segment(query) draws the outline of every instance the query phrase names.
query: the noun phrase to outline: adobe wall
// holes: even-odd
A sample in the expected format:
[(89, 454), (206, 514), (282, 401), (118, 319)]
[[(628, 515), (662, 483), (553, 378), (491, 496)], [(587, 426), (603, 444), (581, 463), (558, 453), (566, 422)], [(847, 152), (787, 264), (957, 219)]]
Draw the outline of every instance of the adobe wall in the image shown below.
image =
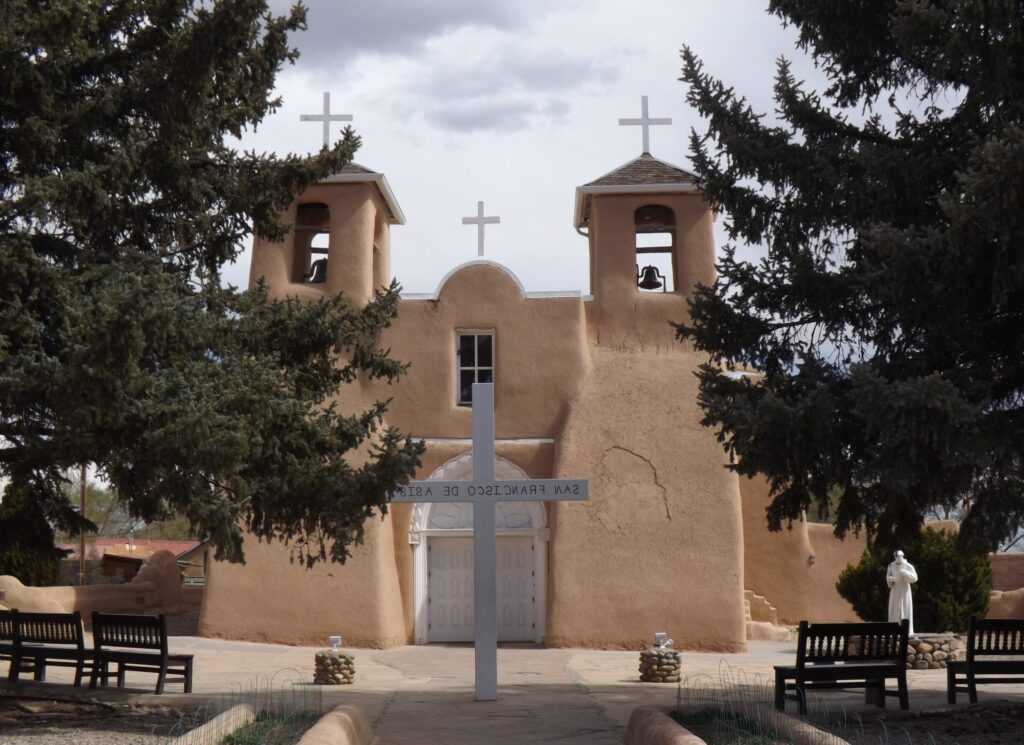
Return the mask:
[(592, 350), (594, 367), (577, 398), (571, 403), (564, 431), (556, 446), (554, 477), (588, 478), (590, 499), (584, 502), (556, 502), (549, 505), (551, 523), (548, 645), (636, 649), (649, 644), (654, 631), (667, 631), (680, 648), (725, 651), (745, 651), (743, 600), (743, 543), (740, 498), (736, 477), (724, 468), (724, 456), (712, 433), (699, 424), (695, 370), (702, 358), (679, 345), (660, 354), (644, 356), (609, 350)]
[[(679, 345), (670, 322), (686, 322), (689, 317), (687, 299), (696, 283), (712, 284), (715, 277), (714, 259), (713, 214), (699, 194), (602, 194), (594, 196), (591, 218), (588, 224), (591, 262), (591, 290), (595, 300), (586, 305), (591, 343), (613, 348), (671, 349)], [(674, 264), (676, 293), (638, 292), (636, 277), (637, 262), (635, 210), (650, 204), (663, 205), (673, 210), (676, 222), (676, 255)]]
[(156, 551), (147, 561), (132, 581), (124, 584), (111, 584), (43, 587), (25, 586), (16, 578), (8, 575), (0, 576), (0, 605), (28, 612), (67, 613), (80, 610), (88, 625), (93, 611), (112, 613), (169, 613), (186, 610), (190, 599), (186, 598), (176, 558), (170, 551)]
[(244, 547), (245, 565), (214, 561), (210, 564), (205, 597), (199, 620), (199, 635), (240, 640), (307, 645), (327, 644), (329, 635), (341, 634), (346, 646), (383, 648), (404, 644), (406, 640), (397, 572), (395, 568), (393, 534), (390, 515), (384, 519), (372, 518), (365, 523), (365, 544), (351, 547), (352, 556), (344, 566), (321, 561), (311, 569), (289, 561), (289, 549), (282, 544), (261, 542), (251, 536), (246, 537)]
[(992, 590), (1005, 592), (1024, 588), (1024, 553), (998, 553), (990, 556), (990, 561), (992, 572)]
[(274, 297), (294, 296), (316, 300), (342, 291), (353, 305), (363, 305), (382, 284), (390, 284), (389, 234), (385, 224), (387, 209), (373, 185), (368, 183), (314, 184), (281, 215), (281, 221), (295, 225), (299, 204), (321, 203), (327, 206), (329, 213), (329, 234), (327, 275), (324, 283), (310, 284), (299, 281), (309, 260), (308, 246), (298, 245), (294, 232), (287, 234), (282, 241), (271, 241), (255, 235), (250, 272), (250, 288), (261, 277), (265, 279)]
[(847, 566), (858, 562), (866, 545), (865, 537), (849, 534), (843, 541), (835, 537), (831, 525), (795, 521), (792, 526), (777, 533), (768, 531), (765, 510), (770, 502), (768, 483), (762, 478), (753, 479), (739, 478), (743, 505), (743, 524), (745, 588), (765, 597), (778, 611), (779, 623), (793, 625), (802, 620), (817, 622), (859, 620), (851, 605), (834, 588), (840, 572)]
[(394, 396), (388, 417), (395, 426), (418, 437), (469, 438), (471, 431), (472, 408), (456, 404), (456, 332), (466, 330), (490, 331), (494, 334), (494, 360), (499, 373), (495, 376), (495, 417), (497, 438), (553, 438), (560, 426), (565, 404), (575, 393), (589, 363), (581, 297), (526, 297), (514, 277), (497, 265), (476, 263), (464, 266), (447, 279), (436, 300), (402, 300), (397, 322), (383, 334), (381, 343), (398, 360), (412, 361), (408, 373), (385, 393)]

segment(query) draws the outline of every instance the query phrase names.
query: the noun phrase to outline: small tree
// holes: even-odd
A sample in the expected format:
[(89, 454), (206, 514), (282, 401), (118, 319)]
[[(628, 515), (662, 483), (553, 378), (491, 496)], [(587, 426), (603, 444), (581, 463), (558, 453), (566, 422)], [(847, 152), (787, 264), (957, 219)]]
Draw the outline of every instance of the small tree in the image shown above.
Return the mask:
[(48, 586), (55, 582), (58, 569), (58, 561), (62, 554), (54, 546), (54, 532), (40, 506), (27, 492), (8, 485), (0, 503), (0, 575), (12, 575), (27, 585)]
[[(992, 581), (988, 556), (964, 552), (958, 549), (955, 536), (945, 532), (926, 529), (905, 550), (918, 572), (919, 580), (912, 588), (915, 629), (939, 632), (948, 630), (961, 631), (966, 629), (970, 616), (984, 616), (987, 611)], [(874, 542), (865, 551), (857, 565), (848, 567), (841, 573), (836, 586), (840, 595), (850, 602), (858, 616), (867, 621), (882, 621), (887, 619), (889, 592), (886, 582), (886, 571), (892, 555)]]

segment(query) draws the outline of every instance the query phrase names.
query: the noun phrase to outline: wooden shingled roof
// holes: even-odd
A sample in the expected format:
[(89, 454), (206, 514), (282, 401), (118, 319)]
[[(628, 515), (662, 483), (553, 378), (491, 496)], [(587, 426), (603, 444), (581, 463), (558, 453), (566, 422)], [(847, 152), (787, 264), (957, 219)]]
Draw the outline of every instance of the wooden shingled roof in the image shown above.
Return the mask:
[(644, 152), (641, 156), (587, 184), (584, 186), (615, 186), (696, 183), (696, 175), (668, 163), (660, 160)]
[(662, 193), (669, 192), (699, 192), (696, 175), (656, 158), (648, 153), (644, 153), (635, 159), (589, 183), (577, 188), (574, 222), (577, 228), (583, 227), (590, 219), (592, 196), (599, 193), (638, 192)]

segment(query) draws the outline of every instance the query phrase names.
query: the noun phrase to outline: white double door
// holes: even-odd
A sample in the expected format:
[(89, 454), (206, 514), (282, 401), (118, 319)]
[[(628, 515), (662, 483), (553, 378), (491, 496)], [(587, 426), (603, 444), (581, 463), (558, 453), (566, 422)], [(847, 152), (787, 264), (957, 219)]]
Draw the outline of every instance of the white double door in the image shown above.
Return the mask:
[[(474, 590), (473, 537), (433, 537), (429, 539), (428, 580), (428, 640), (432, 642), (472, 642), (474, 638), (473, 613)], [(506, 536), (496, 538), (496, 559), (497, 631), (498, 641), (533, 641), (535, 618), (535, 586), (532, 536)]]

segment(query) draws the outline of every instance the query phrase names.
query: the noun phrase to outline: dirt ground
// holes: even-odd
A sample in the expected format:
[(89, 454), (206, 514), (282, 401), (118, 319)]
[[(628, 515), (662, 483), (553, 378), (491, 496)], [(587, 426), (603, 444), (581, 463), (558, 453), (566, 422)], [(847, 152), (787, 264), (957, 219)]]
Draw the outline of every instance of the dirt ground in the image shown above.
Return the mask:
[(180, 733), (183, 721), (188, 715), (174, 708), (162, 706), (143, 706), (87, 700), (58, 700), (6, 695), (0, 695), (0, 743), (32, 742), (105, 743), (157, 741), (175, 732)]
[(913, 717), (884, 719), (864, 723), (863, 732), (854, 724), (844, 737), (854, 745), (865, 743), (888, 743), (903, 745), (1018, 745), (1024, 744), (1024, 704), (992, 702), (975, 704), (965, 709), (947, 711), (923, 712)]

